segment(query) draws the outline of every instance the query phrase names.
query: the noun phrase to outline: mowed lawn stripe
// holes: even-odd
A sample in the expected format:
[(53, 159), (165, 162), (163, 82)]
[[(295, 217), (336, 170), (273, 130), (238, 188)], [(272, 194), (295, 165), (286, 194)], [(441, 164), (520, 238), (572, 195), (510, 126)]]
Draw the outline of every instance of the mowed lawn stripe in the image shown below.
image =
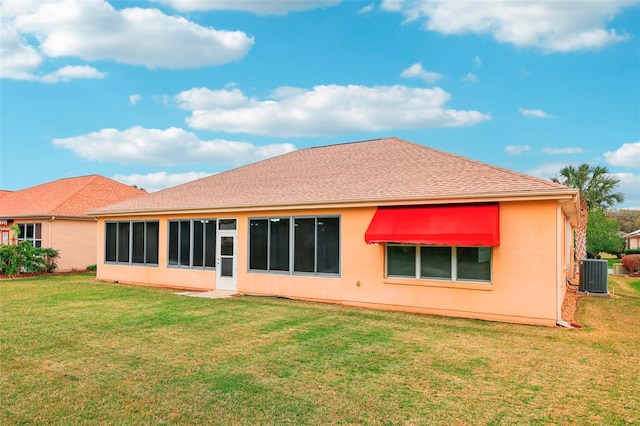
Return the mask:
[(580, 301), (577, 321), (585, 327), (576, 331), (370, 310), (265, 297), (238, 297), (214, 300), (179, 296), (169, 290), (97, 282), (88, 275), (62, 275), (50, 277), (0, 281), (0, 336), (1, 424), (69, 423), (120, 424), (391, 424), (631, 424), (640, 422), (640, 338), (640, 280), (609, 277), (617, 298), (585, 298)]

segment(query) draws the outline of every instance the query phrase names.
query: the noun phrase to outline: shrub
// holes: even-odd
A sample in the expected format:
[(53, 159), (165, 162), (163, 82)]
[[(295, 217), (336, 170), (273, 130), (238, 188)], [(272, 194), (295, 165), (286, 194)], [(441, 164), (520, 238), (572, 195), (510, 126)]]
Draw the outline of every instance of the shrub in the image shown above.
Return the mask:
[(88, 271), (95, 272), (97, 269), (97, 265), (95, 264), (93, 264), (86, 267), (87, 272)]
[(636, 274), (640, 272), (640, 254), (633, 254), (622, 257), (622, 263), (625, 268), (633, 274)]
[(60, 257), (58, 250), (50, 248), (35, 248), (30, 241), (21, 241), (14, 245), (4, 245), (0, 246), (0, 273), (9, 276), (16, 276), (23, 272), (33, 272), (38, 273), (47, 272), (51, 272), (57, 268), (56, 260)]
[(632, 255), (632, 254), (636, 255), (640, 255), (640, 249), (629, 249), (624, 252), (628, 255)]

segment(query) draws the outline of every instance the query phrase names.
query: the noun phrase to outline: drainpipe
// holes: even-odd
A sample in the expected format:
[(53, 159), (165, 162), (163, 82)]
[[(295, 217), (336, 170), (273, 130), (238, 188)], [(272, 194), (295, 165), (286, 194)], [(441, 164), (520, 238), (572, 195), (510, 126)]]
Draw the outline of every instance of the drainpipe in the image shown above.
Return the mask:
[(557, 207), (556, 230), (556, 300), (556, 323), (559, 324), (562, 322), (562, 303), (563, 305), (561, 286), (563, 281), (562, 276), (562, 258), (564, 257), (562, 243), (563, 240), (562, 223), (565, 223), (562, 219), (562, 208), (560, 203)]
[(52, 223), (55, 219), (55, 216), (51, 216), (50, 220), (49, 218), (49, 223), (47, 233), (47, 237), (48, 247), (53, 247), (52, 236), (51, 238), (52, 233), (51, 228), (52, 230)]

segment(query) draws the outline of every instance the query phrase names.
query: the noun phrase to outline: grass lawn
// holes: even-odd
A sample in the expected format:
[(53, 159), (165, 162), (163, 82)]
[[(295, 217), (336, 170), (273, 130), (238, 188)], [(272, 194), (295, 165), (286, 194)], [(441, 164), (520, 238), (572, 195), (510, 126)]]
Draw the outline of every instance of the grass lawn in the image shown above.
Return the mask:
[(270, 298), (240, 297), (216, 300), (176, 296), (173, 291), (96, 282), (87, 274), (0, 281), (0, 425), (31, 424), (411, 424), (638, 424), (640, 417), (640, 280), (610, 277), (609, 287), (615, 286), (616, 298), (585, 298), (580, 301), (576, 320), (585, 328), (573, 330), (548, 328), (378, 311)]

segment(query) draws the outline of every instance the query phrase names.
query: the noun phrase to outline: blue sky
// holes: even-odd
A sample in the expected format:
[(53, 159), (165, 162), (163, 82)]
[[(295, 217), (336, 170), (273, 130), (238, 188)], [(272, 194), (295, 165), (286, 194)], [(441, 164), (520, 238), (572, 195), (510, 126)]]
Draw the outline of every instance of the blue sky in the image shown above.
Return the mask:
[(602, 164), (619, 177), (627, 200), (618, 208), (640, 208), (640, 6), (639, 1), (512, 1), (508, 2), (406, 1), (245, 1), (161, 0), (140, 2), (92, 0), (1, 0), (0, 117), (0, 189), (16, 190), (62, 178), (96, 173), (154, 191), (299, 148), (393, 136), (546, 179), (568, 164)]

